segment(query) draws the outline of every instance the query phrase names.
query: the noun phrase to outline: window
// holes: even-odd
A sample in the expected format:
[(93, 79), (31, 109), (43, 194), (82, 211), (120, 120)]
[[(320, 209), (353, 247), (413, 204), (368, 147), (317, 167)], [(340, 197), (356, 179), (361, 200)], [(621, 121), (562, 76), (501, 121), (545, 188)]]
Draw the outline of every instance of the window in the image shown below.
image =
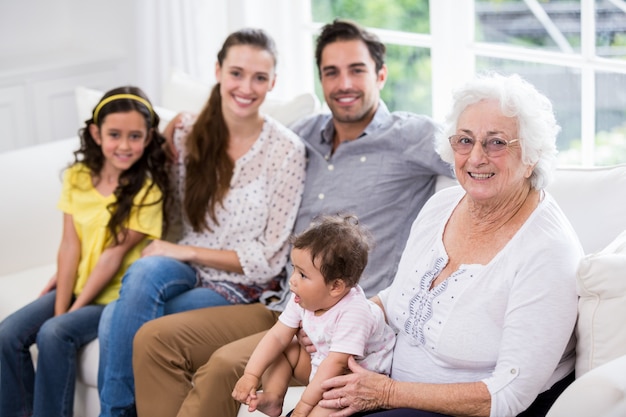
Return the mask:
[[(312, 14), (317, 28), (337, 17), (347, 18), (353, 20), (377, 33), (387, 46), (386, 62), (388, 69), (388, 78), (381, 96), (391, 110), (406, 110), (430, 115), (432, 111), (432, 90), (430, 50), (431, 50), (429, 9), (428, 0), (311, 0)], [(315, 88), (322, 100), (321, 88), (318, 83)]]
[(438, 0), (310, 0), (315, 29), (336, 17), (348, 18), (356, 21), (378, 34), (388, 47), (389, 79), (381, 96), (392, 110), (407, 110), (431, 115), (438, 120), (442, 119), (449, 105), (451, 90), (478, 71), (495, 70), (504, 73), (518, 73), (531, 82), (552, 100), (561, 129), (558, 141), (560, 163), (570, 165), (606, 165), (626, 162), (626, 0), (478, 0), (474, 1)]

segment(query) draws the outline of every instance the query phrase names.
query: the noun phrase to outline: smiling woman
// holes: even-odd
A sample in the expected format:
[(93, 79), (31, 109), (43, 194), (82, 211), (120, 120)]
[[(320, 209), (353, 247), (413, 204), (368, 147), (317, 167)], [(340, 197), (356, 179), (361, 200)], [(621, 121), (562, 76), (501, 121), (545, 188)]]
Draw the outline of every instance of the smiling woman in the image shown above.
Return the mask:
[(418, 416), (423, 417), (462, 416), (543, 417), (553, 402), (573, 379), (575, 338), (573, 332), (577, 314), (576, 272), (582, 249), (574, 230), (554, 199), (544, 188), (550, 181), (556, 155), (556, 135), (559, 131), (549, 100), (521, 77), (490, 74), (478, 77), (461, 88), (454, 97), (454, 105), (438, 143), (438, 150), (444, 159), (452, 161), (460, 187), (446, 188), (430, 198), (414, 222), (395, 277), (390, 286), (374, 297), (397, 334), (390, 378), (367, 371), (353, 362), (349, 363), (352, 374), (333, 378), (321, 384), (326, 391), (320, 405), (329, 408), (345, 407), (345, 416), (358, 411), (373, 411), (370, 415), (383, 417)]
[(99, 331), (100, 349), (100, 384), (101, 416), (121, 416), (134, 408), (134, 382), (132, 370), (132, 344), (135, 333), (145, 322), (164, 315), (203, 307), (256, 302), (263, 291), (277, 287), (287, 257), (288, 241), (303, 191), (305, 162), (304, 146), (295, 134), (268, 116), (261, 115), (258, 110), (275, 83), (276, 52), (273, 40), (259, 29), (243, 29), (228, 36), (217, 56), (216, 71), (217, 81), (204, 108), (197, 117), (186, 114), (179, 118), (173, 136), (176, 157), (172, 165), (172, 179), (178, 204), (173, 214), (182, 219), (182, 238), (175, 243), (155, 239), (142, 253), (143, 257), (125, 275), (120, 299), (104, 312)]

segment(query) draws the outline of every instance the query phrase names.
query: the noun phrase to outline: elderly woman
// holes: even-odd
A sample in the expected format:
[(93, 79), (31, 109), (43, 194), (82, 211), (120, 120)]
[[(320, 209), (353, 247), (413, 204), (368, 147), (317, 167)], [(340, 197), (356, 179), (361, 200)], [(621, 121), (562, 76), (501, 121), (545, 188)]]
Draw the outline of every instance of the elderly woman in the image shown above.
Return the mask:
[(351, 374), (326, 380), (323, 407), (342, 409), (330, 415), (336, 417), (371, 410), (371, 416), (544, 416), (552, 403), (573, 378), (575, 356), (573, 331), (577, 312), (575, 273), (583, 252), (576, 234), (556, 202), (544, 189), (551, 179), (556, 155), (555, 141), (558, 129), (549, 100), (520, 77), (491, 74), (475, 78), (455, 94), (453, 109), (447, 120), (447, 130), (437, 146), (442, 158), (453, 163), (460, 186), (443, 190), (431, 198), (415, 220), (394, 283), (374, 297), (397, 334), (391, 378), (364, 370), (351, 360)]

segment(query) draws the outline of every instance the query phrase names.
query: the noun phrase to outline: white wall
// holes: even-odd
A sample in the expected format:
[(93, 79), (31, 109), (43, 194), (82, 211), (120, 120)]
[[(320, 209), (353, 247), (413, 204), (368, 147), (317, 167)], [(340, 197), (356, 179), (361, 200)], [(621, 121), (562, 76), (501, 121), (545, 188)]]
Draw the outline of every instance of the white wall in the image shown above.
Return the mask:
[(313, 83), (315, 74), (313, 66), (313, 39), (310, 34), (311, 17), (310, 4), (309, 0), (237, 0), (228, 2), (229, 12), (231, 16), (230, 31), (245, 26), (256, 26), (264, 29), (275, 39), (279, 51), (278, 66), (278, 77), (274, 95), (281, 98), (287, 98), (303, 92), (313, 92)]
[(132, 44), (127, 40), (134, 37), (133, 27), (134, 15), (127, 13), (123, 0), (110, 0), (105, 8), (101, 2), (74, 0), (0, 0), (0, 96), (0, 137), (4, 138), (0, 143), (0, 152), (35, 144), (48, 142), (74, 135), (80, 126), (73, 93), (75, 86), (82, 85), (99, 89), (105, 89), (124, 84), (135, 83), (138, 79), (132, 52)]
[(148, 84), (147, 91), (158, 100), (161, 96), (161, 87), (173, 69), (181, 70), (207, 83), (214, 83), (214, 67), (217, 53), (228, 34), (243, 27), (256, 27), (264, 29), (275, 39), (279, 53), (277, 85), (272, 94), (275, 98), (288, 98), (300, 93), (313, 91), (312, 44), (310, 33), (310, 0), (215, 0), (210, 2), (206, 0), (135, 0), (139, 25), (138, 30), (138, 62), (140, 78)]
[(0, 0), (0, 37), (4, 41), (0, 43), (0, 55), (3, 67), (9, 64), (9, 59), (23, 54), (25, 49), (35, 53), (49, 50), (61, 44), (71, 43), (72, 33), (71, 17), (69, 0), (50, 1), (30, 0), (15, 1), (7, 0)]
[(206, 82), (213, 83), (216, 54), (227, 34), (243, 27), (259, 27), (265, 29), (276, 40), (279, 52), (277, 85), (270, 97), (284, 99), (313, 90), (313, 52), (310, 31), (310, 0), (106, 0), (0, 0), (0, 74), (0, 136), (8, 139), (0, 143), (0, 151), (61, 139), (74, 134), (82, 121), (78, 120), (72, 90), (80, 85), (100, 90), (106, 90), (123, 84), (133, 84), (143, 88), (155, 104), (161, 104), (163, 84), (175, 68)]
[(127, 12), (128, 8), (124, 0), (109, 0), (105, 3), (92, 0), (0, 0), (0, 40), (0, 70), (5, 76), (7, 71), (19, 71), (27, 66), (38, 66), (42, 67), (59, 62), (73, 54), (78, 58), (91, 59), (114, 56), (123, 58), (127, 67), (127, 81), (134, 81), (135, 77), (131, 76), (133, 69), (132, 51), (128, 39), (134, 36), (133, 29), (134, 14)]

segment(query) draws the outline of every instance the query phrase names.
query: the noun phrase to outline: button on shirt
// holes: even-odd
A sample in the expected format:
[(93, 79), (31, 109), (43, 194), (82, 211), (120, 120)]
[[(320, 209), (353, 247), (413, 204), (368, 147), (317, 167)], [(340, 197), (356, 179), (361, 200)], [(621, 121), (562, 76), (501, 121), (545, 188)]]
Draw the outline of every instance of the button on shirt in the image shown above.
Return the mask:
[[(370, 254), (369, 261), (360, 283), (366, 295), (370, 297), (389, 285), (393, 278), (412, 223), (420, 209), (435, 190), (436, 175), (452, 176), (451, 165), (442, 161), (434, 149), (434, 136), (437, 130), (436, 124), (428, 117), (405, 112), (390, 113), (385, 104), (381, 101), (372, 121), (358, 138), (341, 144), (332, 152), (334, 128), (331, 114), (314, 115), (296, 124), (291, 128), (304, 140), (307, 150), (307, 172), (303, 197), (296, 221), (295, 232), (300, 233), (310, 224), (313, 218), (321, 214), (354, 213), (372, 233), (375, 245)], [(280, 304), (269, 307), (283, 310)], [(287, 287), (281, 297), (286, 301)]]

